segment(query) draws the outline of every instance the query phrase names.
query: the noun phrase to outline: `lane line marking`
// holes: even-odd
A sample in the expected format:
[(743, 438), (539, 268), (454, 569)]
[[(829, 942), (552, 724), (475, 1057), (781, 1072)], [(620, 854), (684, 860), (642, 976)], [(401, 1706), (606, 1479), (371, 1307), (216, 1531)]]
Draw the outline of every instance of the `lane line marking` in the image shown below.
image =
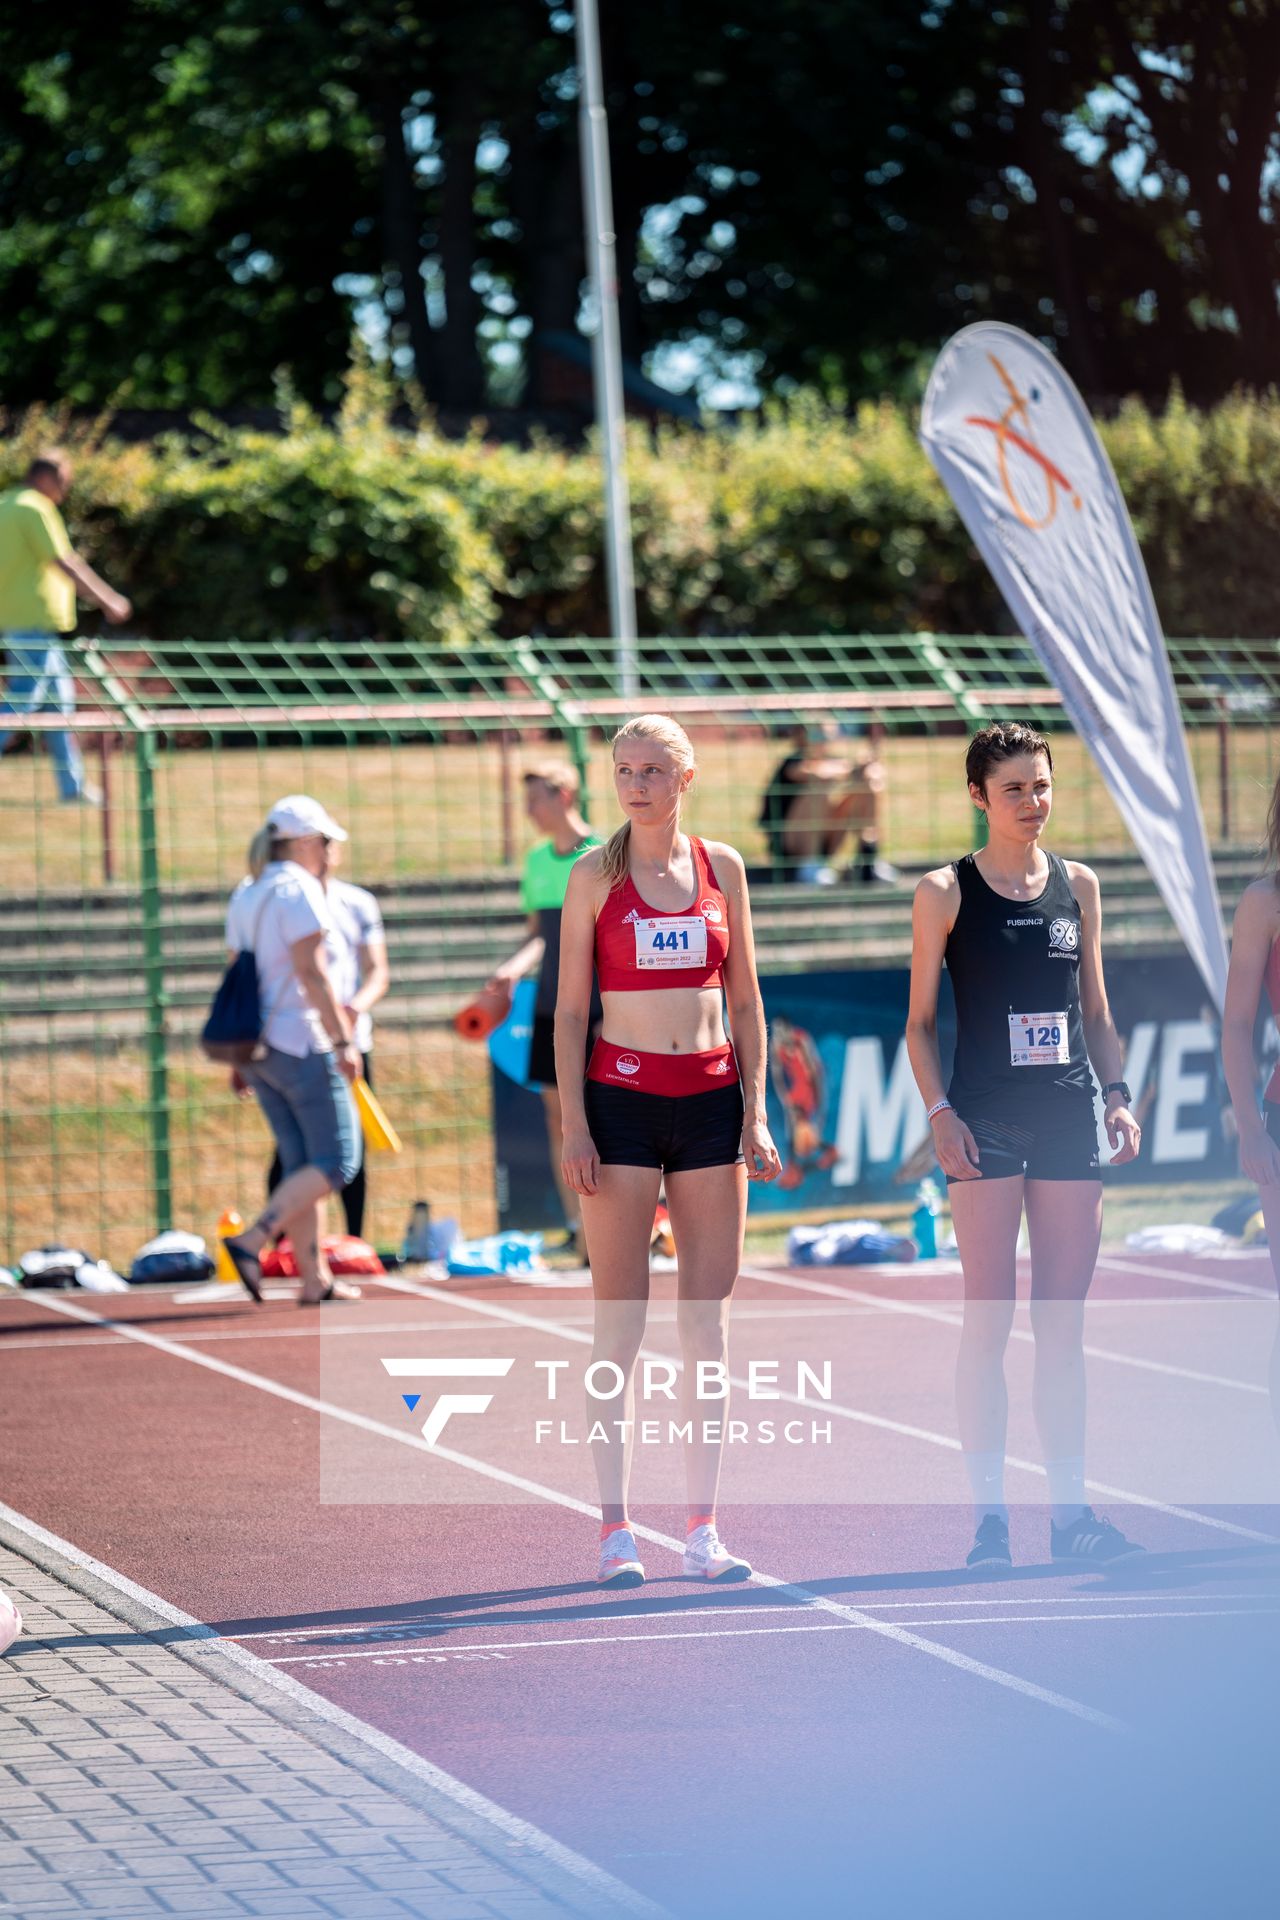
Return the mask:
[[(433, 1614), (407, 1617), (403, 1622), (361, 1628), (358, 1624), (253, 1630), (228, 1634), (240, 1643), (261, 1640), (280, 1642), (330, 1635), (367, 1638), (419, 1634), (435, 1627), (442, 1638), (449, 1629), (466, 1628), (473, 1631), (497, 1631), (511, 1622), (489, 1623), (472, 1615)], [(1132, 1592), (1079, 1594), (984, 1596), (972, 1599), (901, 1601), (863, 1601), (862, 1609), (870, 1612), (1016, 1606), (1083, 1606), (1132, 1603)], [(610, 1608), (609, 1612), (577, 1621), (582, 1626), (621, 1620), (692, 1619), (766, 1613), (776, 1618), (804, 1614), (809, 1608), (751, 1604), (694, 1607), (667, 1612), (660, 1606), (639, 1609)], [(1207, 1596), (1215, 1601), (1255, 1603), (1260, 1610), (1270, 1610), (1271, 1594), (1250, 1592)], [(1161, 1594), (1161, 1598), (1192, 1610), (1201, 1603), (1202, 1595)]]
[[(120, 1349), (115, 1333), (101, 1335), (69, 1329), (62, 1333), (17, 1334), (0, 1337), (0, 1363), (11, 1350), (91, 1348)], [(242, 1340), (317, 1339), (321, 1332), (314, 1318), (302, 1325), (265, 1328), (250, 1326), (182, 1333), (182, 1341), (193, 1344)], [(437, 1321), (433, 1319), (335, 1326), (323, 1329), (324, 1339), (373, 1337), (388, 1333), (417, 1333), (429, 1329), (432, 1333), (469, 1331), (474, 1325), (474, 1320)], [(744, 1302), (734, 1308), (734, 1319), (758, 1322), (795, 1321), (795, 1307), (757, 1302)], [(813, 1302), (812, 1310), (800, 1316), (805, 1322), (838, 1318), (861, 1319), (876, 1317), (882, 1309), (854, 1303), (844, 1307)], [(591, 1314), (576, 1308), (562, 1316), (563, 1324), (591, 1326)], [(676, 1314), (659, 1305), (652, 1316), (656, 1324), (675, 1325)]]
[[(430, 1448), (421, 1437), (359, 1415), (141, 1329), (98, 1315), (69, 1301), (60, 1300), (49, 1307), (83, 1323), (112, 1329), (122, 1336), (314, 1412), (445, 1459), (468, 1470), (596, 1521), (599, 1507), (438, 1444)], [(946, 1648), (893, 1623), (873, 1619), (860, 1610), (831, 1601), (796, 1584), (758, 1571), (753, 1576), (757, 1584), (808, 1602), (835, 1616), (868, 1626), (883, 1637), (1015, 1693), (1058, 1710), (1108, 1732), (1128, 1734), (1132, 1729), (1115, 1717), (994, 1666)], [(684, 1542), (637, 1523), (632, 1530), (637, 1536), (682, 1554)], [(246, 1659), (257, 1659), (245, 1649)]]
[(1185, 1285), (1206, 1287), (1215, 1291), (1275, 1301), (1276, 1288), (1217, 1278), (1204, 1274), (1189, 1273), (1144, 1262), (1137, 1252), (1127, 1255), (1112, 1255), (1109, 1264), (1120, 1277), (1138, 1276), (1164, 1279)]
[(220, 1637), (214, 1629), (0, 1501), (0, 1516), (16, 1531), (59, 1554), (119, 1594), (147, 1608), (170, 1625), (180, 1628), (204, 1651), (239, 1668), (394, 1764), (468, 1813), (589, 1889), (643, 1920), (673, 1920), (667, 1910), (643, 1896), (598, 1865), (374, 1727), (326, 1699), (247, 1648)]
[[(1280, 1545), (1277, 1536), (1089, 1478), (1085, 1486), (1106, 1499), (1143, 1508), (1265, 1545)], [(826, 1400), (806, 1399), (778, 1387), (775, 1397), (784, 1402), (920, 1441), (958, 1454), (961, 1450), (959, 1438)], [(492, 1303), (468, 1300), (465, 1304), (478, 1315), (511, 1326), (531, 1328), (583, 1345), (591, 1345), (592, 1335)], [(824, 1282), (775, 1277), (763, 1269), (742, 1269), (753, 1277), (796, 1290), (811, 1290), (843, 1296), (847, 1290)], [(390, 1281), (386, 1283), (413, 1295), (453, 1304), (457, 1298), (425, 1282)], [(1044, 1479), (1048, 1477), (1042, 1463), (1007, 1454), (1006, 1466)], [(641, 1357), (663, 1360), (681, 1370), (682, 1360), (646, 1345), (640, 1348)], [(748, 1383), (740, 1375), (728, 1374), (731, 1385), (746, 1390)]]
[[(16, 1335), (0, 1339), (0, 1363), (9, 1351), (45, 1348), (66, 1350), (94, 1347), (120, 1350), (115, 1332), (101, 1335), (69, 1329), (62, 1335)], [(182, 1341), (193, 1344), (232, 1341), (258, 1341), (288, 1339), (317, 1339), (321, 1333), (313, 1318), (307, 1325), (268, 1329), (247, 1326), (243, 1329), (182, 1333)], [(347, 1326), (324, 1330), (324, 1338), (359, 1336), (373, 1337), (388, 1333), (424, 1333), (428, 1324), (420, 1319), (361, 1326)], [(430, 1324), (430, 1331), (470, 1331), (475, 1324), (471, 1319)]]
[[(1264, 1383), (1254, 1383), (1187, 1368), (1173, 1362), (1163, 1362), (1086, 1344), (1082, 1351), (1089, 1357), (1198, 1383), (1269, 1396), (1269, 1387)], [(926, 1319), (958, 1329), (963, 1325), (962, 1313), (956, 1310), (903, 1300), (883, 1301), (882, 1312)], [(744, 1268), (742, 1272), (758, 1280), (799, 1290), (816, 1284), (794, 1275), (780, 1276), (759, 1268)], [(1034, 1346), (1034, 1331), (1015, 1325), (1011, 1329), (1010, 1338)], [(855, 1289), (848, 1289), (848, 1298), (863, 1305), (880, 1298)], [(1194, 1302), (1180, 1301), (1179, 1305), (1194, 1305)], [(845, 1289), (832, 1289), (843, 1294)]]
[[(578, 1636), (455, 1647), (433, 1658), (429, 1649), (416, 1650), (422, 1664), (446, 1664), (452, 1655), (566, 1648), (582, 1651), (609, 1644), (773, 1636), (785, 1637), (820, 1632), (869, 1631), (873, 1622), (833, 1621), (784, 1627), (779, 1625), (743, 1628), (700, 1629), (684, 1632), (667, 1630), (632, 1634)], [(1144, 1610), (1125, 1613), (996, 1615), (921, 1620), (915, 1624), (921, 1628), (1056, 1623), (1084, 1624), (1179, 1619), (1214, 1619), (1226, 1617), (1259, 1617), (1259, 1610), (1219, 1609), (1192, 1614), (1176, 1610)], [(394, 1649), (376, 1648), (267, 1658), (272, 1666), (331, 1664), (355, 1660), (378, 1659), (394, 1664), (414, 1664), (415, 1653), (397, 1654)], [(1280, 1614), (1280, 1608), (1267, 1608), (1266, 1616)]]

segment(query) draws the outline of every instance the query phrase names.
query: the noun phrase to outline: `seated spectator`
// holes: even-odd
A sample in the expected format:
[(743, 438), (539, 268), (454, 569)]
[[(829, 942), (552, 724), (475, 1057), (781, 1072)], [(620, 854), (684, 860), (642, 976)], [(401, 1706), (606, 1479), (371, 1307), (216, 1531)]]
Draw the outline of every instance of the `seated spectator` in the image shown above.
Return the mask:
[(844, 745), (835, 721), (796, 724), (791, 733), (792, 748), (773, 774), (764, 793), (759, 820), (769, 845), (770, 857), (781, 878), (811, 884), (834, 885), (841, 876), (836, 865), (847, 838), (858, 832), (857, 855), (845, 876), (859, 881), (893, 883), (898, 877), (896, 870), (878, 858), (886, 777), (883, 763), (866, 750), (856, 762), (844, 757)]

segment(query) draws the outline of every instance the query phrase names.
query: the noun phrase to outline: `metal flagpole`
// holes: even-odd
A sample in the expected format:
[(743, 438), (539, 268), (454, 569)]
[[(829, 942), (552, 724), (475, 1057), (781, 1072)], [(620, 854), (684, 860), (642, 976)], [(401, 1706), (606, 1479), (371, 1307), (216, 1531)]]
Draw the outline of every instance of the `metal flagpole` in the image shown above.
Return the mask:
[(629, 700), (637, 691), (635, 599), (617, 289), (617, 263), (609, 160), (607, 116), (604, 101), (597, 0), (576, 0), (575, 26), (580, 98), (579, 122), (588, 272), (597, 302), (598, 322), (592, 342), (596, 419), (602, 447), (605, 490), (605, 550), (611, 626), (616, 645), (620, 693)]

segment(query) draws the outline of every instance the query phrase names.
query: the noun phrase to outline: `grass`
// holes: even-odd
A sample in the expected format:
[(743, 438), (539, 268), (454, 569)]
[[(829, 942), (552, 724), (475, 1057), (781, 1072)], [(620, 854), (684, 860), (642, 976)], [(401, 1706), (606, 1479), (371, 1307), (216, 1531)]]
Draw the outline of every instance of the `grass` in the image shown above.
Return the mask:
[[(548, 750), (544, 740), (502, 742), (496, 737), (471, 745), (230, 745), (161, 751), (156, 772), (157, 828), (162, 885), (229, 889), (243, 872), (244, 849), (274, 799), (290, 791), (314, 792), (352, 832), (349, 871), (365, 884), (468, 875), (517, 865), (530, 837), (521, 810), (520, 767)], [(39, 757), (12, 753), (0, 762), (0, 888), (10, 892), (75, 894), (103, 884), (103, 814), (56, 804), (51, 771)], [(886, 854), (907, 864), (952, 857), (973, 841), (973, 816), (963, 784), (963, 743), (958, 737), (904, 736), (887, 740), (883, 752), (888, 774), (884, 842)], [(766, 858), (758, 820), (761, 793), (784, 748), (760, 732), (722, 729), (710, 719), (694, 730), (700, 773), (688, 819), (695, 831), (736, 844), (751, 865)], [(1246, 841), (1260, 834), (1274, 774), (1268, 729), (1241, 729), (1230, 733), (1230, 835), (1224, 835), (1218, 787), (1218, 735), (1202, 730), (1191, 739), (1210, 834)], [(1066, 733), (1056, 741), (1056, 811), (1051, 842), (1067, 850), (1119, 851), (1129, 844), (1127, 834), (1079, 739)], [(106, 779), (116, 882), (123, 892), (136, 888), (139, 876), (137, 773), (131, 750), (111, 754)], [(617, 819), (602, 745), (591, 762), (589, 804), (592, 821), (606, 827)]]
[[(115, 1050), (105, 1034), (97, 1047), (53, 1046), (44, 1054), (0, 1057), (0, 1262), (14, 1262), (25, 1250), (58, 1240), (107, 1258), (124, 1272), (155, 1229), (145, 1072), (140, 1057)], [(467, 1233), (490, 1231), (496, 1223), (487, 1056), (444, 1031), (413, 1034), (391, 1030), (378, 1037), (377, 1072), (380, 1096), (405, 1144), (401, 1156), (371, 1155), (366, 1237), (383, 1246), (398, 1247), (414, 1200), (429, 1197), (435, 1214), (460, 1218)], [(248, 1217), (260, 1208), (273, 1147), (255, 1101), (233, 1098), (225, 1071), (180, 1053), (171, 1069), (174, 1224), (212, 1240), (221, 1211), (231, 1205)], [(330, 1202), (331, 1230), (341, 1231), (341, 1210)]]

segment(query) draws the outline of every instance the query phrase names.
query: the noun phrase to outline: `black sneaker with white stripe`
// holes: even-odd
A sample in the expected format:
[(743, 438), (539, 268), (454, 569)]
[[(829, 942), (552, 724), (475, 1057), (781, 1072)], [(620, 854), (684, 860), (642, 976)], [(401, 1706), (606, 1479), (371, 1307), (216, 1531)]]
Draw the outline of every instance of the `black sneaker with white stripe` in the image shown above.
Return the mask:
[(984, 1515), (976, 1531), (975, 1542), (965, 1561), (968, 1569), (982, 1568), (1008, 1569), (1012, 1566), (1008, 1525), (998, 1514), (989, 1513)]
[(1129, 1540), (1109, 1520), (1097, 1516), (1092, 1508), (1086, 1507), (1079, 1518), (1060, 1527), (1051, 1521), (1051, 1557), (1054, 1562), (1068, 1562), (1076, 1564), (1109, 1565), (1143, 1554), (1146, 1550), (1142, 1546)]

